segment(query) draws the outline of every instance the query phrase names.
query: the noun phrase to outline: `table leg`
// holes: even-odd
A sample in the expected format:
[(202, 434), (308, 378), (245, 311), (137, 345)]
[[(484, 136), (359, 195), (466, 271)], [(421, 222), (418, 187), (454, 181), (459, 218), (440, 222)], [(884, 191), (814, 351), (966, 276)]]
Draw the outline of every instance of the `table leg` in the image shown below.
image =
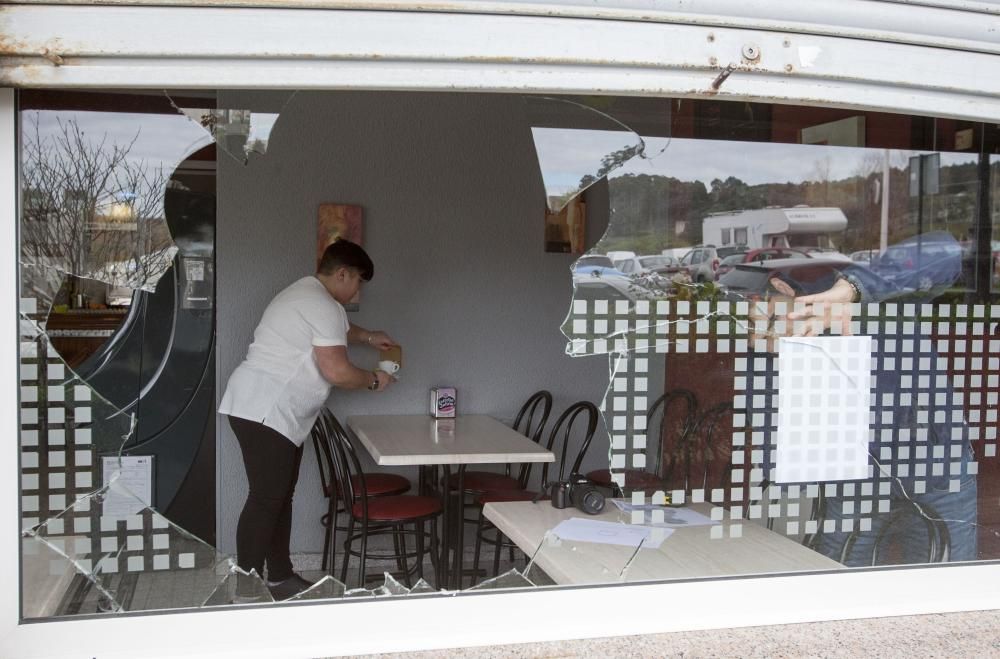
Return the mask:
[(458, 466), (458, 478), (456, 494), (456, 510), (452, 513), (456, 527), (457, 541), (455, 563), (452, 588), (459, 591), (462, 587), (462, 583), (464, 552), (464, 476), (466, 465), (462, 464)]
[(440, 549), (440, 564), (439, 588), (451, 589), (451, 560), (452, 536), (453, 530), (451, 516), (450, 489), (448, 485), (450, 481), (450, 466), (442, 465), (441, 493), (443, 510), (442, 515), (442, 541)]

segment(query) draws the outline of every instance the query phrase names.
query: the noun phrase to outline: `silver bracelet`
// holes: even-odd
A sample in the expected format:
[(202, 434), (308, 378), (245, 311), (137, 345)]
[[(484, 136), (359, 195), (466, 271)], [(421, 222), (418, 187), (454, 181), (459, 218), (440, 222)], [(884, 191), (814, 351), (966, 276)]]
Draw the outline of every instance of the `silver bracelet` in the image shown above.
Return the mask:
[(843, 280), (847, 282), (851, 287), (853, 291), (851, 302), (855, 303), (860, 301), (862, 296), (860, 288), (850, 276), (843, 273), (838, 273), (838, 278)]

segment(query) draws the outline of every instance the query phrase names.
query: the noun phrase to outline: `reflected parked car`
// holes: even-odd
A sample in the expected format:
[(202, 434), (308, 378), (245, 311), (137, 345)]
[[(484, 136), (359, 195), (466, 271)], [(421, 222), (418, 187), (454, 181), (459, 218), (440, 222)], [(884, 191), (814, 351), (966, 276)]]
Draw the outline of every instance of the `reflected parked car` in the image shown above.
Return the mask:
[(724, 258), (720, 263), (716, 271), (716, 280), (729, 271), (737, 264), (759, 262), (779, 259), (794, 258), (809, 258), (808, 254), (798, 249), (782, 247), (773, 247), (750, 250), (746, 252), (732, 254)]
[(615, 275), (597, 275), (575, 274), (573, 278), (574, 288), (574, 300), (603, 300), (612, 301), (623, 300), (631, 302), (638, 300), (651, 300), (663, 295), (647, 288), (638, 283), (634, 279), (619, 273)]
[(849, 256), (851, 261), (859, 265), (868, 266), (879, 254), (879, 250), (873, 249), (863, 250), (852, 252)]
[(674, 274), (680, 270), (679, 261), (671, 256), (661, 255), (647, 255), (645, 256), (635, 256), (614, 261), (614, 266), (625, 274), (629, 275), (653, 273), (664, 275)]
[(716, 247), (712, 245), (701, 245), (692, 248), (681, 260), (680, 266), (685, 270), (694, 282), (698, 283), (714, 281), (716, 277), (716, 272), (723, 259), (733, 254), (747, 251), (745, 247), (739, 246)]
[(573, 268), (574, 275), (609, 276), (622, 276), (625, 274), (616, 268), (611, 258), (603, 255), (585, 255), (575, 262)]
[(836, 249), (829, 247), (803, 247), (799, 246), (795, 249), (805, 252), (810, 256), (815, 257), (842, 261), (850, 263), (852, 260), (850, 256), (840, 253)]
[(962, 274), (963, 258), (961, 245), (949, 233), (938, 231), (908, 238), (890, 247), (880, 256), (872, 260), (870, 266), (871, 270), (901, 289), (916, 290), (927, 290), (938, 282), (953, 282), (958, 280)]
[(724, 289), (725, 299), (731, 301), (763, 299), (776, 293), (775, 289), (768, 284), (772, 278), (779, 278), (789, 285), (797, 295), (806, 295), (826, 291), (834, 285), (838, 271), (852, 265), (849, 261), (811, 257), (797, 257), (733, 265), (731, 270), (720, 278), (719, 283)]

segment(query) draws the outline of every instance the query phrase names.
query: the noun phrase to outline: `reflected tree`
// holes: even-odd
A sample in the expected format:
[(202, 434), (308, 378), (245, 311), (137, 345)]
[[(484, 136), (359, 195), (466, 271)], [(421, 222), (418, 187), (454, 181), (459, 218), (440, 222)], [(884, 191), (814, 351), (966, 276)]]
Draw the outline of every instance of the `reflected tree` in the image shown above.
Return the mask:
[(163, 198), (167, 177), (161, 168), (153, 168), (132, 153), (139, 133), (126, 143), (112, 142), (106, 134), (98, 138), (90, 137), (76, 120), (57, 121), (57, 129), (50, 132), (43, 131), (36, 116), (25, 132), (22, 153), (23, 188), (24, 192), (21, 231), (21, 258), (23, 263), (53, 268), (75, 277), (73, 293), (79, 292), (80, 278), (94, 279), (129, 288), (150, 288), (172, 263), (174, 248), (163, 215)]

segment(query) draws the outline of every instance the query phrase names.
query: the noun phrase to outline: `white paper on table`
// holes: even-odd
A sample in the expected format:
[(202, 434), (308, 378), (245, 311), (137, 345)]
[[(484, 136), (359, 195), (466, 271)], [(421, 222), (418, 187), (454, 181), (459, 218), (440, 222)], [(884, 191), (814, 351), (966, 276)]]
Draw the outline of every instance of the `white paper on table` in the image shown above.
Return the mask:
[(662, 543), (673, 531), (669, 529), (655, 529), (645, 526), (626, 524), (589, 519), (577, 518), (571, 518), (561, 522), (549, 532), (562, 540), (626, 546), (636, 548), (641, 544), (644, 549), (657, 549)]
[[(670, 506), (655, 504), (634, 504), (624, 499), (611, 499), (612, 503), (620, 510), (627, 513), (631, 513), (641, 510), (644, 514), (641, 524), (645, 525), (669, 528), (680, 528), (694, 526), (716, 525), (721, 523), (695, 511), (691, 508)], [(634, 524), (636, 516), (632, 515)]]
[(665, 508), (661, 510), (648, 510), (643, 512), (644, 518), (642, 523), (645, 525), (668, 528), (684, 528), (688, 527), (716, 525), (721, 523), (689, 508)]
[(613, 498), (610, 501), (620, 510), (624, 512), (632, 512), (638, 510), (655, 510), (664, 508), (664, 506), (660, 504), (634, 504), (625, 499)]
[(872, 340), (867, 336), (823, 336), (819, 337), (785, 337), (780, 339), (778, 353), (778, 410), (775, 459), (775, 483), (786, 483), (853, 480), (867, 478), (869, 469), (869, 430)]

